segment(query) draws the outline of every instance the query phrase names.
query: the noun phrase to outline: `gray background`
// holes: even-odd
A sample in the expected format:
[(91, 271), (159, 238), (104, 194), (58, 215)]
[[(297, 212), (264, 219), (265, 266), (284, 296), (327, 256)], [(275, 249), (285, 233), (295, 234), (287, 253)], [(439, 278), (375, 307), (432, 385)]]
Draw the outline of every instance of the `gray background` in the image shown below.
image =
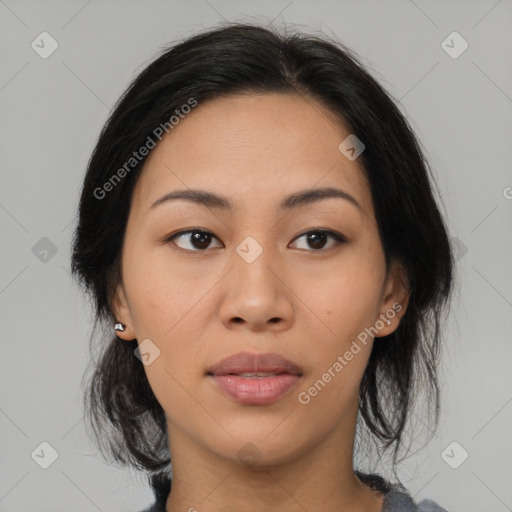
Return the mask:
[[(81, 404), (81, 379), (87, 364), (92, 314), (82, 295), (70, 279), (70, 248), (74, 216), (86, 163), (109, 110), (130, 81), (164, 45), (217, 23), (223, 19), (292, 25), (338, 38), (358, 53), (374, 75), (397, 100), (424, 145), (439, 184), (451, 235), (459, 244), (457, 271), (460, 282), (447, 328), (442, 372), (443, 410), (439, 432), (429, 446), (406, 461), (399, 474), (416, 499), (431, 497), (452, 512), (512, 511), (511, 468), (512, 385), (510, 376), (512, 317), (511, 227), (512, 211), (511, 135), (512, 115), (512, 1), (365, 1), (287, 0), (254, 2), (210, 0), (172, 1), (0, 1), (1, 69), (0, 73), (1, 143), (0, 225), (1, 229), (0, 306), (2, 341), (0, 377), (0, 511), (138, 511), (153, 500), (141, 477), (130, 471), (107, 466), (85, 434)], [(45, 30), (58, 42), (58, 49), (44, 60), (30, 45)], [(440, 44), (455, 30), (470, 44), (458, 58), (451, 57)], [(47, 469), (40, 468), (31, 453), (50, 454), (38, 447), (44, 440), (58, 452), (58, 459)], [(461, 50), (461, 40), (447, 40), (452, 52)], [(462, 464), (463, 449), (470, 455)]]

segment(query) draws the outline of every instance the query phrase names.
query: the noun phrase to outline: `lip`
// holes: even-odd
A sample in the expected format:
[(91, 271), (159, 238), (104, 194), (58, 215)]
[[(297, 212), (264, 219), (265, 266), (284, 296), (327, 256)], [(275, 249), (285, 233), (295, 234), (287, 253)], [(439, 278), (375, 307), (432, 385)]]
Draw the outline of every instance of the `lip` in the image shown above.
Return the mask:
[[(302, 369), (279, 354), (271, 353), (254, 354), (245, 352), (232, 355), (211, 366), (207, 371), (207, 375), (218, 388), (237, 402), (248, 405), (266, 405), (274, 402), (288, 394), (299, 382), (302, 376)], [(245, 373), (270, 373), (274, 375), (261, 377), (253, 376), (240, 376)]]
[(230, 356), (222, 360), (209, 368), (207, 372), (216, 376), (233, 374), (236, 375), (243, 373), (257, 372), (262, 373), (287, 373), (293, 375), (302, 375), (302, 370), (296, 365), (287, 359), (275, 353), (263, 353), (257, 354), (246, 352), (242, 352)]

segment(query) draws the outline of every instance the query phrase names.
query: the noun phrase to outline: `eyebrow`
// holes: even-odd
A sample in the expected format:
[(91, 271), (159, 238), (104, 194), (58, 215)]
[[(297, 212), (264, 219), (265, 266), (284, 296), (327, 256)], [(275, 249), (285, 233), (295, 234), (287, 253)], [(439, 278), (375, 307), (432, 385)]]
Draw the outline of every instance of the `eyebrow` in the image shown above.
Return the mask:
[[(294, 193), (284, 198), (279, 205), (282, 210), (289, 210), (325, 199), (334, 198), (340, 198), (346, 200), (364, 212), (362, 207), (352, 195), (340, 189), (332, 187), (326, 187), (322, 188), (306, 189)], [(185, 190), (177, 190), (166, 194), (158, 199), (150, 206), (150, 210), (166, 202), (181, 199), (187, 200), (197, 204), (201, 204), (209, 208), (228, 210), (232, 210), (232, 203), (227, 197), (210, 192), (198, 189), (189, 189)]]

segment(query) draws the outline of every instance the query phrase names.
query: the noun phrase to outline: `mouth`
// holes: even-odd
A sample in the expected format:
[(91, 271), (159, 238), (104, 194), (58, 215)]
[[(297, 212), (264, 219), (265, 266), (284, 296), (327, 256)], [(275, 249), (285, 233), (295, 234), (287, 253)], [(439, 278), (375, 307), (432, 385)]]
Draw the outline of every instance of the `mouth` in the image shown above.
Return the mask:
[(243, 405), (267, 405), (275, 402), (289, 393), (299, 383), (302, 376), (302, 370), (292, 362), (277, 354), (270, 353), (266, 354), (239, 353), (226, 358), (210, 368), (206, 374), (216, 387), (230, 398)]
[(251, 372), (237, 373), (219, 374), (219, 375), (211, 373), (208, 373), (208, 375), (222, 376), (231, 375), (244, 378), (262, 378), (271, 377), (284, 374), (288, 374), (289, 373), (284, 371), (279, 373), (273, 372)]

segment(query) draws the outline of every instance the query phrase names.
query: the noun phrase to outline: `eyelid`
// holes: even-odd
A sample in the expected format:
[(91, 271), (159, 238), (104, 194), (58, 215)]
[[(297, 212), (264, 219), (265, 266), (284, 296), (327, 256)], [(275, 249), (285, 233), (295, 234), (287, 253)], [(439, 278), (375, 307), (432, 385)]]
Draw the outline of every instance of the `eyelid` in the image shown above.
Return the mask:
[[(180, 230), (169, 235), (165, 237), (160, 242), (165, 245), (171, 242), (176, 238), (180, 236), (185, 235), (191, 233), (197, 233), (197, 232), (210, 235), (214, 238), (220, 241), (214, 233), (209, 230), (202, 228), (190, 228), (186, 229)], [(196, 252), (198, 253), (207, 251), (207, 249), (203, 250), (196, 250), (184, 249), (178, 246), (176, 247), (179, 249), (188, 252)]]
[(321, 233), (325, 234), (329, 237), (335, 241), (331, 246), (332, 247), (317, 249), (318, 250), (312, 249), (299, 249), (301, 250), (305, 250), (312, 253), (319, 253), (326, 252), (348, 241), (346, 237), (342, 234), (338, 232), (331, 229), (318, 227), (309, 228), (298, 235), (293, 239), (291, 243), (310, 233)]
[[(343, 234), (328, 228), (312, 227), (314, 228), (309, 228), (296, 236), (291, 243), (310, 233), (324, 233), (336, 242), (330, 247), (326, 249), (322, 248), (317, 250), (313, 249), (299, 249), (317, 253), (325, 252), (339, 245), (348, 241), (346, 237)], [(177, 237), (195, 232), (211, 235), (214, 238), (220, 242), (219, 238), (214, 233), (207, 229), (201, 228), (189, 228), (187, 229), (181, 230), (165, 237), (160, 241), (164, 244), (171, 242)], [(206, 252), (208, 249), (199, 250), (199, 249), (194, 250), (186, 249), (176, 246), (180, 249), (187, 252), (194, 252), (199, 253)]]
[(341, 233), (337, 231), (328, 228), (316, 227), (312, 227), (314, 228), (309, 228), (297, 235), (293, 240), (294, 241), (303, 236), (312, 232), (316, 233), (320, 232), (328, 235), (337, 240), (345, 242), (347, 241), (347, 238)]

